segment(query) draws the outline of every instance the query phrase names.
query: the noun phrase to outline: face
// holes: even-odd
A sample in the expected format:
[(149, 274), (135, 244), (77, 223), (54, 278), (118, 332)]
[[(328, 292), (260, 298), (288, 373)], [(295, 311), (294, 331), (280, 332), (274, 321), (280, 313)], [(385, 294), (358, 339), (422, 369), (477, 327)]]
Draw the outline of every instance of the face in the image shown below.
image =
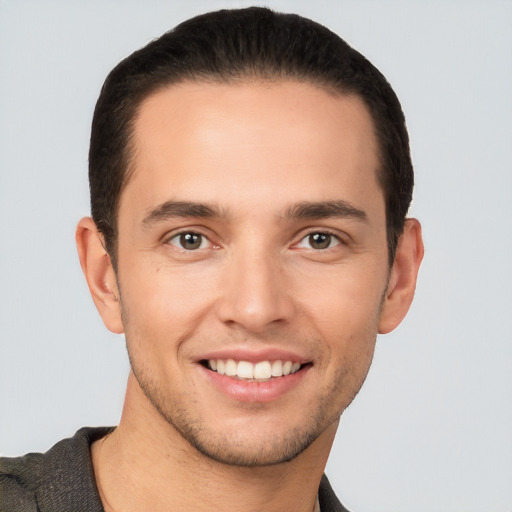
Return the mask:
[(122, 194), (119, 209), (118, 280), (123, 322), (132, 369), (141, 390), (138, 400), (150, 402), (171, 428), (207, 457), (229, 464), (246, 465), (273, 464), (294, 458), (327, 430), (334, 428), (340, 415), (359, 390), (370, 366), (389, 273), (386, 241), (384, 196), (375, 176), (378, 165), (372, 120), (358, 97), (334, 95), (305, 83), (280, 82), (229, 85), (184, 83), (153, 94), (143, 104), (134, 127), (134, 173)]

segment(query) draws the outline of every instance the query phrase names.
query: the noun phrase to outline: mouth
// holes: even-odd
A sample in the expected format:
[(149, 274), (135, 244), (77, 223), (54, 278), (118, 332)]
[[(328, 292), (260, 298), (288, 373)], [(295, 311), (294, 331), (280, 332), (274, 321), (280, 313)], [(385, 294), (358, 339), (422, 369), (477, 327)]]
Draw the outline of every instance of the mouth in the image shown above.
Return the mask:
[(266, 382), (270, 380), (281, 378), (298, 372), (311, 365), (311, 363), (302, 364), (298, 362), (290, 360), (265, 360), (254, 363), (245, 360), (223, 359), (209, 359), (200, 361), (204, 367), (218, 374), (227, 376), (237, 380), (252, 382)]

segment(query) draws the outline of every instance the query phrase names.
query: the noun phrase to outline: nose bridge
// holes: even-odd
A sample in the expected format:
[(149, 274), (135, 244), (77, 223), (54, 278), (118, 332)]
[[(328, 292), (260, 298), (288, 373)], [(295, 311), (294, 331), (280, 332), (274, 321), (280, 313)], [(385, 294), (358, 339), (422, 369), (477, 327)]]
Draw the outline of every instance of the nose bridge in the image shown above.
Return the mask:
[(286, 279), (281, 259), (277, 251), (270, 246), (267, 241), (260, 240), (256, 237), (249, 237), (246, 241), (233, 249), (221, 285), (223, 291), (219, 306), (219, 314), (223, 323), (237, 324), (249, 331), (260, 332), (272, 324), (288, 321), (293, 311), (293, 305), (286, 284)]

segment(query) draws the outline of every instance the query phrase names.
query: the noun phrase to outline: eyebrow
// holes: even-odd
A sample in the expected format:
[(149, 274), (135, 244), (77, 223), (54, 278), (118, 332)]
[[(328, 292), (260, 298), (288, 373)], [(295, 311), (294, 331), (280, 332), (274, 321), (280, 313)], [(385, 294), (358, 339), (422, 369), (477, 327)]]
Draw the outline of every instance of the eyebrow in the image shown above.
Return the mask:
[(285, 218), (292, 219), (312, 219), (335, 218), (351, 218), (366, 221), (368, 217), (366, 212), (353, 206), (349, 202), (342, 200), (334, 201), (310, 202), (300, 202), (293, 205), (286, 210)]
[(165, 202), (150, 210), (141, 223), (146, 227), (149, 227), (154, 224), (173, 218), (179, 217), (184, 218), (201, 218), (224, 217), (226, 216), (215, 206), (191, 201), (171, 201), (173, 200)]
[[(141, 223), (146, 227), (150, 227), (155, 224), (177, 217), (184, 218), (223, 218), (227, 217), (226, 213), (222, 211), (216, 206), (192, 201), (171, 201), (165, 202), (150, 210)], [(348, 202), (343, 200), (336, 201), (308, 202), (306, 201), (295, 203), (286, 210), (284, 218), (289, 219), (312, 219), (335, 218), (350, 218), (362, 220), (367, 220), (367, 213), (355, 207)]]

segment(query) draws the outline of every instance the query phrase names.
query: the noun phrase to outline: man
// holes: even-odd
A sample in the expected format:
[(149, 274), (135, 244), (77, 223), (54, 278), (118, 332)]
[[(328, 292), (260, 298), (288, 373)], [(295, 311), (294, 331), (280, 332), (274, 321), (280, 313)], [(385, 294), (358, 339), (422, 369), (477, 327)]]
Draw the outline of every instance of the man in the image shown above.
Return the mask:
[(206, 14), (187, 21), (121, 62), (110, 74), (103, 86), (93, 119), (90, 152), (91, 217), (80, 220), (76, 234), (79, 257), (92, 297), (108, 330), (125, 334), (131, 366), (122, 418), (117, 428), (83, 429), (46, 453), (1, 461), (2, 511), (138, 511), (143, 510), (344, 511), (323, 474), (340, 416), (360, 389), (371, 363), (377, 333), (388, 333), (401, 322), (410, 305), (423, 252), (419, 222), (405, 218), (412, 195), (413, 177), (404, 118), (398, 100), (383, 76), (365, 59), (324, 27), (298, 16), (277, 14), (262, 7)]

